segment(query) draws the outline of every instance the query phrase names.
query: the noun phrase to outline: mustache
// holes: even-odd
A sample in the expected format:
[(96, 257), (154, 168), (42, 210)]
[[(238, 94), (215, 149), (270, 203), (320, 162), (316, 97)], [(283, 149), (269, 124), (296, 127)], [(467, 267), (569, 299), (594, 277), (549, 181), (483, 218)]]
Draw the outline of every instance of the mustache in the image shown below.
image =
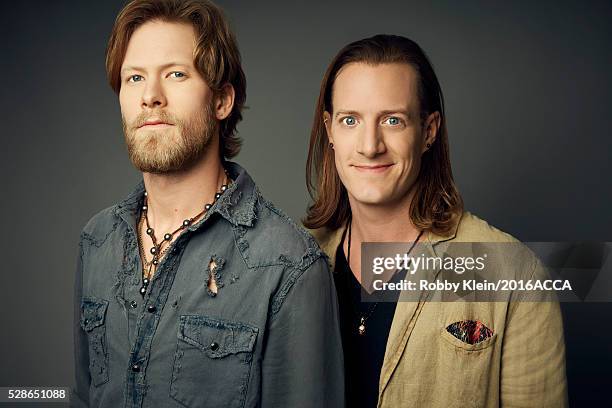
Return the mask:
[(145, 112), (141, 112), (132, 123), (131, 127), (135, 129), (142, 127), (146, 122), (152, 120), (152, 119), (161, 121), (170, 124), (174, 125), (177, 121), (171, 114), (165, 111), (161, 111)]

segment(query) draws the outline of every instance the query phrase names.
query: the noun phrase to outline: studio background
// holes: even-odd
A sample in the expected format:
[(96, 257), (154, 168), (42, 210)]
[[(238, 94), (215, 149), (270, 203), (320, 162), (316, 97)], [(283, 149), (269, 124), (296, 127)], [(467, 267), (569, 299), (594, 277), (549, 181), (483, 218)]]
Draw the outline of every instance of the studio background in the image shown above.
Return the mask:
[[(524, 241), (612, 241), (611, 139), (612, 3), (607, 1), (493, 4), (483, 1), (418, 2), (414, 1), (334, 2), (317, 0), (305, 3), (277, 2), (220, 1), (237, 35), (247, 78), (247, 109), (239, 129), (245, 145), (236, 160), (247, 168), (265, 195), (297, 221), (303, 216), (308, 201), (304, 173), (310, 127), (323, 73), (336, 52), (349, 42), (379, 33), (402, 34), (417, 41), (431, 58), (445, 94), (453, 171), (468, 210)], [(72, 381), (72, 285), (80, 230), (93, 214), (125, 197), (141, 177), (130, 164), (123, 142), (118, 100), (106, 82), (104, 63), (105, 44), (122, 1), (27, 1), (3, 6), (0, 23), (2, 144), (0, 164), (2, 179), (0, 306), (0, 349), (2, 365), (0, 386), (68, 386)], [(570, 403), (573, 407), (609, 404), (612, 360), (612, 303), (563, 304)]]

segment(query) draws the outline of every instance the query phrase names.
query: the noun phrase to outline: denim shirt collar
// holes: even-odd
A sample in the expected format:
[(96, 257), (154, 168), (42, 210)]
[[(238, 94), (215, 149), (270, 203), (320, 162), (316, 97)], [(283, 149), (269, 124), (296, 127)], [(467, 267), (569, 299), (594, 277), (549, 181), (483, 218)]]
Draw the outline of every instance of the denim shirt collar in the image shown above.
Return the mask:
[[(232, 181), (227, 189), (206, 214), (202, 218), (201, 220), (189, 227), (190, 232), (196, 230), (213, 214), (217, 213), (233, 225), (236, 226), (240, 225), (249, 227), (253, 226), (254, 221), (257, 217), (255, 208), (258, 196), (259, 196), (254, 182), (246, 170), (236, 163), (227, 161), (223, 163)], [(131, 193), (123, 200), (116, 205), (114, 211), (115, 215), (121, 218), (135, 229), (143, 202), (145, 187), (142, 179)]]

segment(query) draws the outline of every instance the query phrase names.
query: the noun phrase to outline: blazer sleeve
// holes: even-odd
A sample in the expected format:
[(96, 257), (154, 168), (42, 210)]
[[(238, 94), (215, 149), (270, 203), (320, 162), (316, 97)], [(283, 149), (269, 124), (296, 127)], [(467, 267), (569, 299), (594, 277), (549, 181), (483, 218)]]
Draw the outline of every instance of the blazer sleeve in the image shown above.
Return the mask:
[[(511, 303), (507, 317), (507, 324), (503, 341), (501, 372), (500, 399), (502, 408), (517, 407), (568, 407), (565, 361), (565, 348), (562, 318), (559, 304), (554, 295), (536, 302), (518, 300)], [(531, 279), (547, 279), (548, 275), (538, 260), (534, 258)]]

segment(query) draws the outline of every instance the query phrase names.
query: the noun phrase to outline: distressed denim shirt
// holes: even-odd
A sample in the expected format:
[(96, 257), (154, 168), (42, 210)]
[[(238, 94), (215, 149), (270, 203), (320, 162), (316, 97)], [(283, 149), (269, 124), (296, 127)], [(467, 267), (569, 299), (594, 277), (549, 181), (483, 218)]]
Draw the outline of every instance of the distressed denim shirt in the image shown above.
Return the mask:
[[(75, 286), (75, 348), (76, 382), (72, 395), (72, 406), (116, 407), (342, 407), (344, 403), (343, 357), (337, 314), (337, 300), (326, 258), (312, 237), (262, 197), (250, 176), (238, 164), (227, 162), (226, 167), (233, 182), (200, 221), (192, 225), (172, 243), (148, 286), (144, 298), (139, 292), (142, 280), (142, 268), (137, 239), (137, 223), (143, 203), (144, 187), (142, 183), (122, 202), (99, 213), (91, 219), (82, 232)], [(209, 289), (210, 277), (216, 281), (216, 292)]]

